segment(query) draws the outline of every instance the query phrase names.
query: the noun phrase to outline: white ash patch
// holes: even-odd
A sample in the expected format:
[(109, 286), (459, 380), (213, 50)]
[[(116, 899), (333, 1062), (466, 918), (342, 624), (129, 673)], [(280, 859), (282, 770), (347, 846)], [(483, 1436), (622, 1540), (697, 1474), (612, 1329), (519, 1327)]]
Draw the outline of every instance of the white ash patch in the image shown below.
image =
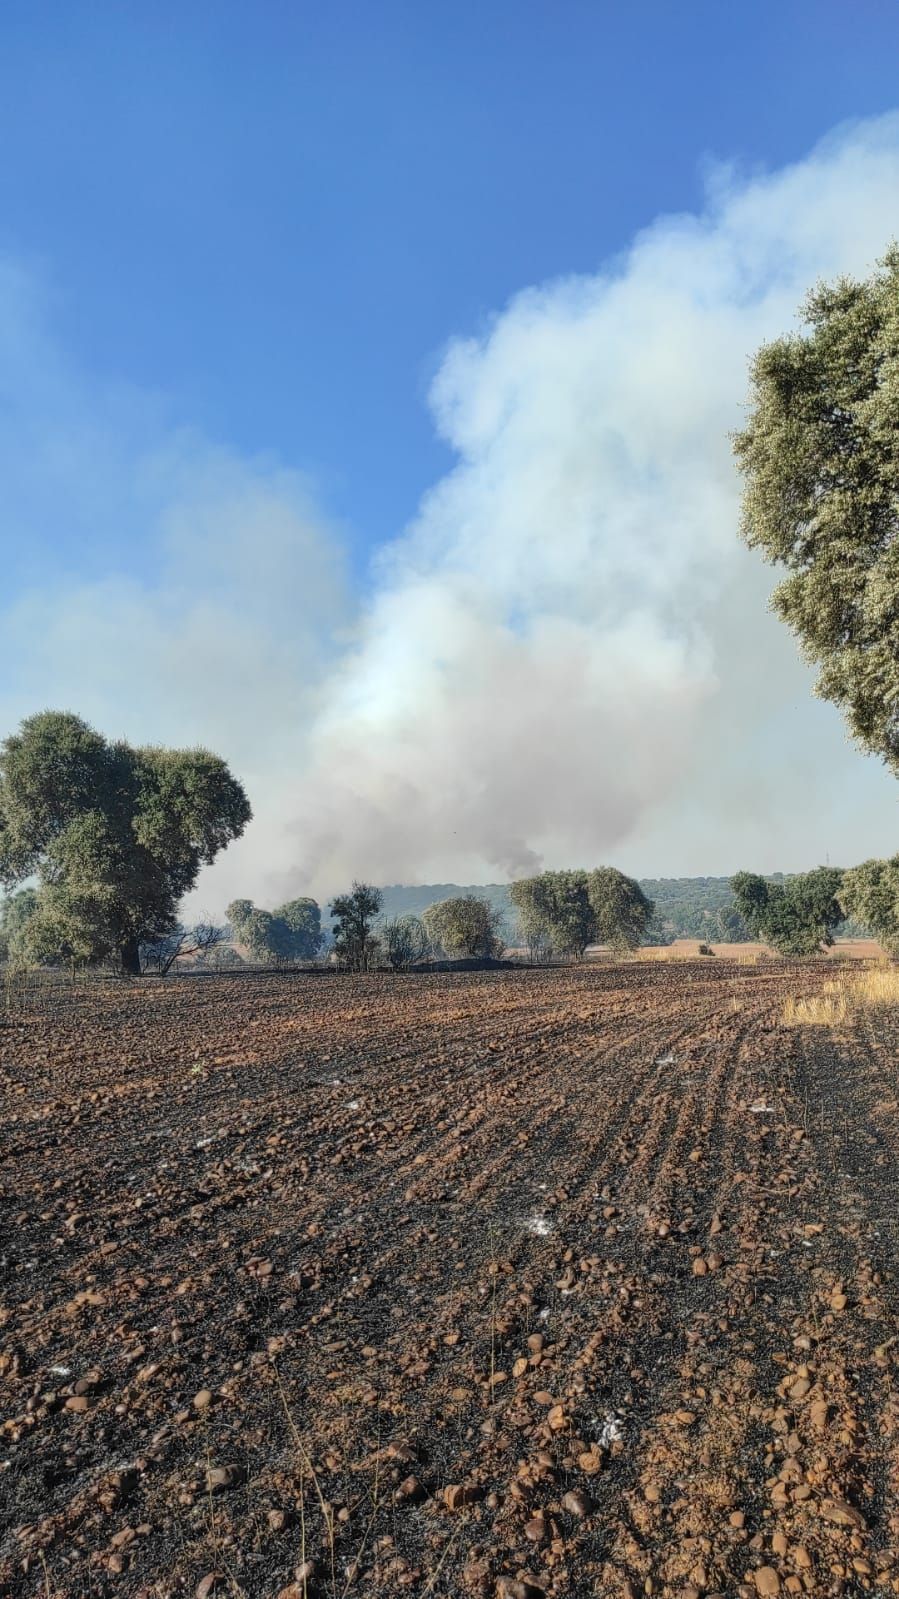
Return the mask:
[(539, 1213), (534, 1213), (528, 1219), (525, 1224), (526, 1229), (530, 1234), (540, 1237), (547, 1237), (553, 1230), (552, 1223), (546, 1217)]
[(599, 1446), (606, 1449), (610, 1448), (613, 1443), (620, 1442), (624, 1435), (624, 1419), (612, 1412), (607, 1412), (601, 1423), (598, 1419), (594, 1421), (594, 1426), (597, 1430), (596, 1435)]

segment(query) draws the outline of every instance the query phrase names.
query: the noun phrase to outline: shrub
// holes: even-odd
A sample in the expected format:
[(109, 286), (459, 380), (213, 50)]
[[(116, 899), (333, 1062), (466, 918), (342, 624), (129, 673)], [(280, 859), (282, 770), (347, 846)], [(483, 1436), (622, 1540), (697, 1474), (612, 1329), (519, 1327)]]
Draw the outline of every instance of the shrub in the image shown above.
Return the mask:
[(449, 957), (489, 958), (501, 955), (505, 946), (501, 935), (502, 913), (487, 900), (475, 895), (466, 895), (437, 902), (426, 909), (423, 916), (424, 927), (431, 943), (443, 949)]

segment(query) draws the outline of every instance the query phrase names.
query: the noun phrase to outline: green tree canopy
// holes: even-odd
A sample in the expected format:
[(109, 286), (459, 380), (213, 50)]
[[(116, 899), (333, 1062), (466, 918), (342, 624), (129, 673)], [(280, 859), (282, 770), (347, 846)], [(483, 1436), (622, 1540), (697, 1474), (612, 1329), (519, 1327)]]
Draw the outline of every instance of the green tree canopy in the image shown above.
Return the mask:
[(520, 929), (530, 948), (535, 949), (543, 942), (558, 954), (572, 954), (580, 959), (589, 943), (606, 943), (619, 950), (636, 947), (647, 932), (654, 908), (636, 881), (612, 867), (601, 867), (589, 872), (582, 870), (548, 871), (531, 878), (518, 880), (511, 885), (510, 896), (517, 910)]
[(873, 859), (844, 872), (839, 895), (840, 902), (847, 916), (867, 927), (890, 955), (899, 958), (899, 855), (884, 860)]
[(512, 882), (509, 895), (518, 914), (519, 928), (529, 948), (538, 952), (544, 944), (554, 953), (563, 955), (572, 954), (580, 958), (595, 936), (595, 914), (589, 898), (587, 872), (575, 870), (546, 871), (533, 877)]
[(228, 921), (241, 943), (246, 946), (257, 961), (281, 965), (300, 960), (311, 960), (318, 954), (324, 941), (320, 909), (315, 899), (301, 898), (283, 904), (271, 912), (256, 908), (252, 901), (244, 899), (232, 901), (226, 910)]
[(639, 946), (653, 915), (653, 903), (644, 894), (636, 880), (611, 867), (601, 867), (590, 872), (587, 881), (588, 899), (595, 918), (595, 939), (619, 951), (635, 948)]
[(741, 871), (731, 880), (737, 907), (755, 936), (785, 955), (810, 955), (833, 943), (833, 931), (845, 917), (838, 898), (841, 888), (843, 873), (835, 868), (822, 867), (808, 873), (791, 877), (782, 882), (771, 882), (756, 874)]
[(422, 917), (427, 935), (433, 945), (440, 948), (451, 958), (488, 958), (500, 956), (505, 945), (501, 935), (502, 913), (487, 900), (475, 895), (464, 895), (438, 901), (426, 909)]
[(311, 960), (320, 952), (325, 937), (321, 925), (321, 911), (317, 901), (308, 897), (301, 897), (282, 904), (274, 909), (273, 916), (289, 928), (291, 936), (292, 958), (296, 960)]
[(329, 906), (334, 924), (334, 948), (337, 955), (351, 970), (365, 971), (373, 964), (380, 945), (372, 930), (374, 921), (381, 909), (383, 898), (380, 889), (354, 880), (351, 892), (336, 897)]
[(773, 606), (799, 638), (805, 656), (819, 668), (816, 692), (843, 708), (855, 737), (899, 773), (899, 248), (893, 247), (869, 280), (859, 282), (844, 278), (815, 290), (805, 304), (806, 332), (783, 337), (760, 348), (752, 368), (751, 414), (746, 428), (734, 437), (734, 452), (744, 476), (743, 532), (747, 542), (789, 572), (773, 594)]
[(65, 956), (90, 962), (116, 958), (127, 973), (140, 971), (139, 947), (170, 933), (177, 924), (177, 903), (194, 885), (199, 869), (242, 832), (252, 813), (245, 792), (220, 758), (203, 749), (178, 751), (132, 747), (123, 741), (109, 742), (73, 713), (43, 712), (26, 720), (0, 747), (0, 879), (7, 889), (33, 876), (38, 879), (36, 912), (28, 921), (27, 943), (37, 957)]

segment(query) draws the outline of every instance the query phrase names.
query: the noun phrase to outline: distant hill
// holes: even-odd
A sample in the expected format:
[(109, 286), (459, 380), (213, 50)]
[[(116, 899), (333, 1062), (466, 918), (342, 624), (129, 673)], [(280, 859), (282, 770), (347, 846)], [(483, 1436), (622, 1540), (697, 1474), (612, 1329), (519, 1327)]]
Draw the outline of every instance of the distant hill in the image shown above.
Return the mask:
[[(720, 914), (734, 909), (729, 877), (640, 879), (642, 890), (655, 903), (656, 912), (650, 942), (668, 942), (680, 937), (714, 940), (724, 938)], [(508, 884), (466, 885), (443, 883), (422, 885), (390, 885), (383, 889), (383, 915), (388, 918), (408, 914), (420, 915), (430, 904), (442, 899), (468, 894), (485, 897), (502, 912), (506, 940), (513, 944), (517, 938), (516, 916), (510, 900)], [(735, 926), (728, 934), (728, 941), (738, 941), (749, 934)], [(323, 914), (323, 925), (331, 926), (326, 910)]]

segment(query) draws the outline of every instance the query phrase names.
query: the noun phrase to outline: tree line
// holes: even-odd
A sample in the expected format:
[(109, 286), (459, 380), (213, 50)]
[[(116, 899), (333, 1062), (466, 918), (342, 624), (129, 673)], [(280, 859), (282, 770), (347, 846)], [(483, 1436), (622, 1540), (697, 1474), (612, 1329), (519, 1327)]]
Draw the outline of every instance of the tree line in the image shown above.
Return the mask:
[[(328, 940), (319, 905), (312, 898), (297, 898), (268, 911), (243, 898), (227, 906), (228, 928), (206, 921), (188, 929), (178, 920), (178, 901), (194, 886), (199, 869), (242, 832), (252, 812), (243, 788), (220, 758), (205, 750), (136, 749), (121, 741), (109, 742), (72, 713), (45, 712), (28, 719), (0, 745), (0, 878), (7, 893), (0, 905), (0, 957), (32, 962), (113, 963), (128, 975), (151, 969), (164, 975), (180, 958), (223, 959), (226, 940), (234, 938), (254, 960), (279, 966), (317, 959)], [(738, 925), (785, 955), (807, 955), (833, 943), (835, 929), (848, 917), (899, 956), (899, 855), (844, 870), (828, 867), (778, 880), (740, 871), (732, 880), (733, 905), (720, 907), (722, 934)], [(654, 936), (654, 904), (637, 882), (612, 866), (592, 869), (548, 871), (515, 881), (508, 889), (521, 937), (532, 959), (581, 958), (589, 944), (605, 944), (618, 951), (635, 948)], [(503, 911), (476, 892), (442, 898), (417, 915), (381, 917), (382, 890), (359, 882), (330, 903), (335, 959), (355, 971), (381, 965), (404, 971), (429, 956), (488, 959), (504, 953)]]
[[(370, 884), (355, 882), (350, 891), (335, 898), (329, 906), (333, 924), (333, 954), (348, 969), (363, 971), (378, 966), (407, 971), (426, 958), (498, 959), (506, 949), (502, 911), (487, 898), (475, 893), (444, 897), (424, 909), (422, 913), (380, 918), (383, 892)], [(638, 945), (652, 916), (652, 906), (634, 880), (610, 867), (590, 871), (547, 872), (512, 884), (509, 892), (530, 957), (543, 960), (555, 955), (581, 958), (590, 943), (605, 942), (620, 950)], [(269, 913), (257, 911), (250, 901), (233, 901), (226, 913), (237, 937), (255, 958), (278, 963), (315, 957), (325, 940), (319, 909), (314, 900), (301, 900)], [(291, 937), (290, 922), (302, 924), (302, 948)]]
[(889, 859), (872, 859), (846, 871), (826, 866), (776, 882), (749, 872), (740, 872), (731, 880), (736, 904), (754, 936), (784, 955), (805, 956), (833, 945), (835, 931), (847, 918), (866, 930), (891, 956), (899, 957), (899, 854)]

